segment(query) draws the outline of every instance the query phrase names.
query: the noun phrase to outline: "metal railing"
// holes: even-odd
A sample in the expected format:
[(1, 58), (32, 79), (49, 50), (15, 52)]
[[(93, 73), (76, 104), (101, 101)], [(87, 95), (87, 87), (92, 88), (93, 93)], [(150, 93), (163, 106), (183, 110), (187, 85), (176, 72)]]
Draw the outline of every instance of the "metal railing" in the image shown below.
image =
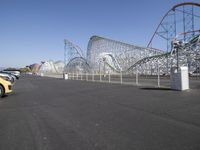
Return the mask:
[[(166, 75), (162, 73), (164, 72), (159, 71), (162, 69), (158, 68), (157, 67), (157, 71), (152, 73), (148, 70), (141, 72), (137, 70), (135, 70), (135, 73), (128, 74), (126, 73), (101, 73), (94, 73), (96, 72), (88, 73), (76, 73), (78, 72), (71, 73), (67, 73), (68, 75), (68, 79), (71, 80), (89, 81), (92, 82), (111, 83), (122, 84), (138, 86), (160, 87), (169, 88), (170, 88), (170, 75)], [(197, 88), (199, 87), (200, 79), (200, 74), (198, 71), (197, 73), (190, 75), (189, 76), (190, 82), (190, 87)], [(58, 78), (63, 78), (63, 74), (43, 73), (43, 76)]]
[(101, 73), (68, 73), (68, 79), (71, 80), (78, 80), (95, 82), (110, 83), (126, 84), (129, 85), (144, 86), (165, 87), (169, 87), (170, 85), (170, 77), (165, 75), (161, 75), (158, 68), (158, 70), (157, 74), (152, 75), (142, 74), (137, 71), (133, 74), (125, 74), (121, 72), (122, 73), (105, 73), (107, 74)]

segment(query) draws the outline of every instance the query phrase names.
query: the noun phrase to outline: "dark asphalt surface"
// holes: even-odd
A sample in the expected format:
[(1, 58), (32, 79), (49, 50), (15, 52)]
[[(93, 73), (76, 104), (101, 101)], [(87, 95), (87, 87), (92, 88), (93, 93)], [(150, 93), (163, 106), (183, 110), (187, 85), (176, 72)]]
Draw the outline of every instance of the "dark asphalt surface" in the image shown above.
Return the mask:
[(15, 84), (13, 94), (0, 100), (0, 150), (200, 150), (200, 89), (193, 89), (189, 91), (181, 92), (172, 91), (167, 89), (145, 88), (123, 85), (101, 83), (97, 83), (82, 81), (65, 81), (61, 79), (57, 79), (44, 77), (28, 76), (24, 76)]

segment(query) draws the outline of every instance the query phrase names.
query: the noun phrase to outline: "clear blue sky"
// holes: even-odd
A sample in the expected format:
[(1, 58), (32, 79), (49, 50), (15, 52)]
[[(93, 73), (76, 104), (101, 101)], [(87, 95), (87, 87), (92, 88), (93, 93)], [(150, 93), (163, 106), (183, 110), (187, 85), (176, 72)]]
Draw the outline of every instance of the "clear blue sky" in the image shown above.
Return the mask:
[[(0, 50), (1, 54), (0, 61), (0, 67), (22, 67), (34, 63), (40, 63), (41, 61), (50, 59), (57, 60), (63, 60), (64, 37), (79, 45), (82, 49), (86, 50), (89, 38), (93, 35), (98, 35), (136, 45), (146, 46), (155, 29), (163, 15), (175, 4), (185, 1), (181, 0), (0, 0)], [(194, 1), (199, 2), (199, 0), (195, 0)]]

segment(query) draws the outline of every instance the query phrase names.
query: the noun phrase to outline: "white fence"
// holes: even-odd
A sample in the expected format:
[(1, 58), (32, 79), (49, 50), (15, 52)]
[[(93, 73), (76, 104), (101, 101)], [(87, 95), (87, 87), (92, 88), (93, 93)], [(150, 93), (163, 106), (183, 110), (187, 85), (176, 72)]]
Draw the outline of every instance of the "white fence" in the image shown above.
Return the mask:
[(68, 79), (73, 80), (77, 80), (88, 81), (97, 82), (110, 83), (127, 84), (131, 85), (148, 86), (161, 87), (161, 86), (165, 87), (169, 87), (170, 85), (170, 78), (169, 76), (161, 75), (159, 73), (156, 75), (148, 75), (140, 74), (137, 72), (134, 74), (122, 74), (124, 73), (112, 74), (109, 73), (105, 74), (99, 74), (91, 73), (93, 74), (85, 73), (68, 73)]
[[(68, 79), (71, 80), (88, 81), (93, 82), (112, 83), (122, 84), (138, 86), (157, 87), (170, 88), (170, 77), (169, 75), (165, 75), (161, 73), (159, 73), (159, 68), (157, 74), (155, 73), (152, 75), (146, 74), (139, 72), (135, 71), (137, 72), (134, 74), (114, 73), (116, 74), (106, 73), (107, 74), (99, 73), (68, 73)], [(190, 75), (190, 87), (191, 87), (195, 89), (199, 88), (200, 82), (200, 74)], [(63, 78), (63, 74), (58, 74), (44, 73), (43, 76), (58, 78)], [(147, 72), (149, 71), (145, 71), (143, 72)]]

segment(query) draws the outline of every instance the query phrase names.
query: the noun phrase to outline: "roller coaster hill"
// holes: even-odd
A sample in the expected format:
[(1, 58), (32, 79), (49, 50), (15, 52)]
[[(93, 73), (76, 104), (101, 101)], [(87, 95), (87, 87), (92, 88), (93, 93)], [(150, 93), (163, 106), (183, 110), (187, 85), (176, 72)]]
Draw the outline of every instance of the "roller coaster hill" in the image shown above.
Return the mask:
[(159, 73), (165, 75), (169, 75), (172, 67), (188, 66), (190, 74), (193, 75), (199, 73), (200, 59), (200, 3), (186, 2), (174, 6), (164, 15), (146, 47), (137, 46), (105, 38), (98, 36), (92, 36), (89, 40), (86, 57), (80, 47), (65, 39), (65, 62), (64, 73), (101, 73), (105, 74), (110, 73), (114, 73), (133, 74), (137, 72), (141, 74), (152, 75)]

